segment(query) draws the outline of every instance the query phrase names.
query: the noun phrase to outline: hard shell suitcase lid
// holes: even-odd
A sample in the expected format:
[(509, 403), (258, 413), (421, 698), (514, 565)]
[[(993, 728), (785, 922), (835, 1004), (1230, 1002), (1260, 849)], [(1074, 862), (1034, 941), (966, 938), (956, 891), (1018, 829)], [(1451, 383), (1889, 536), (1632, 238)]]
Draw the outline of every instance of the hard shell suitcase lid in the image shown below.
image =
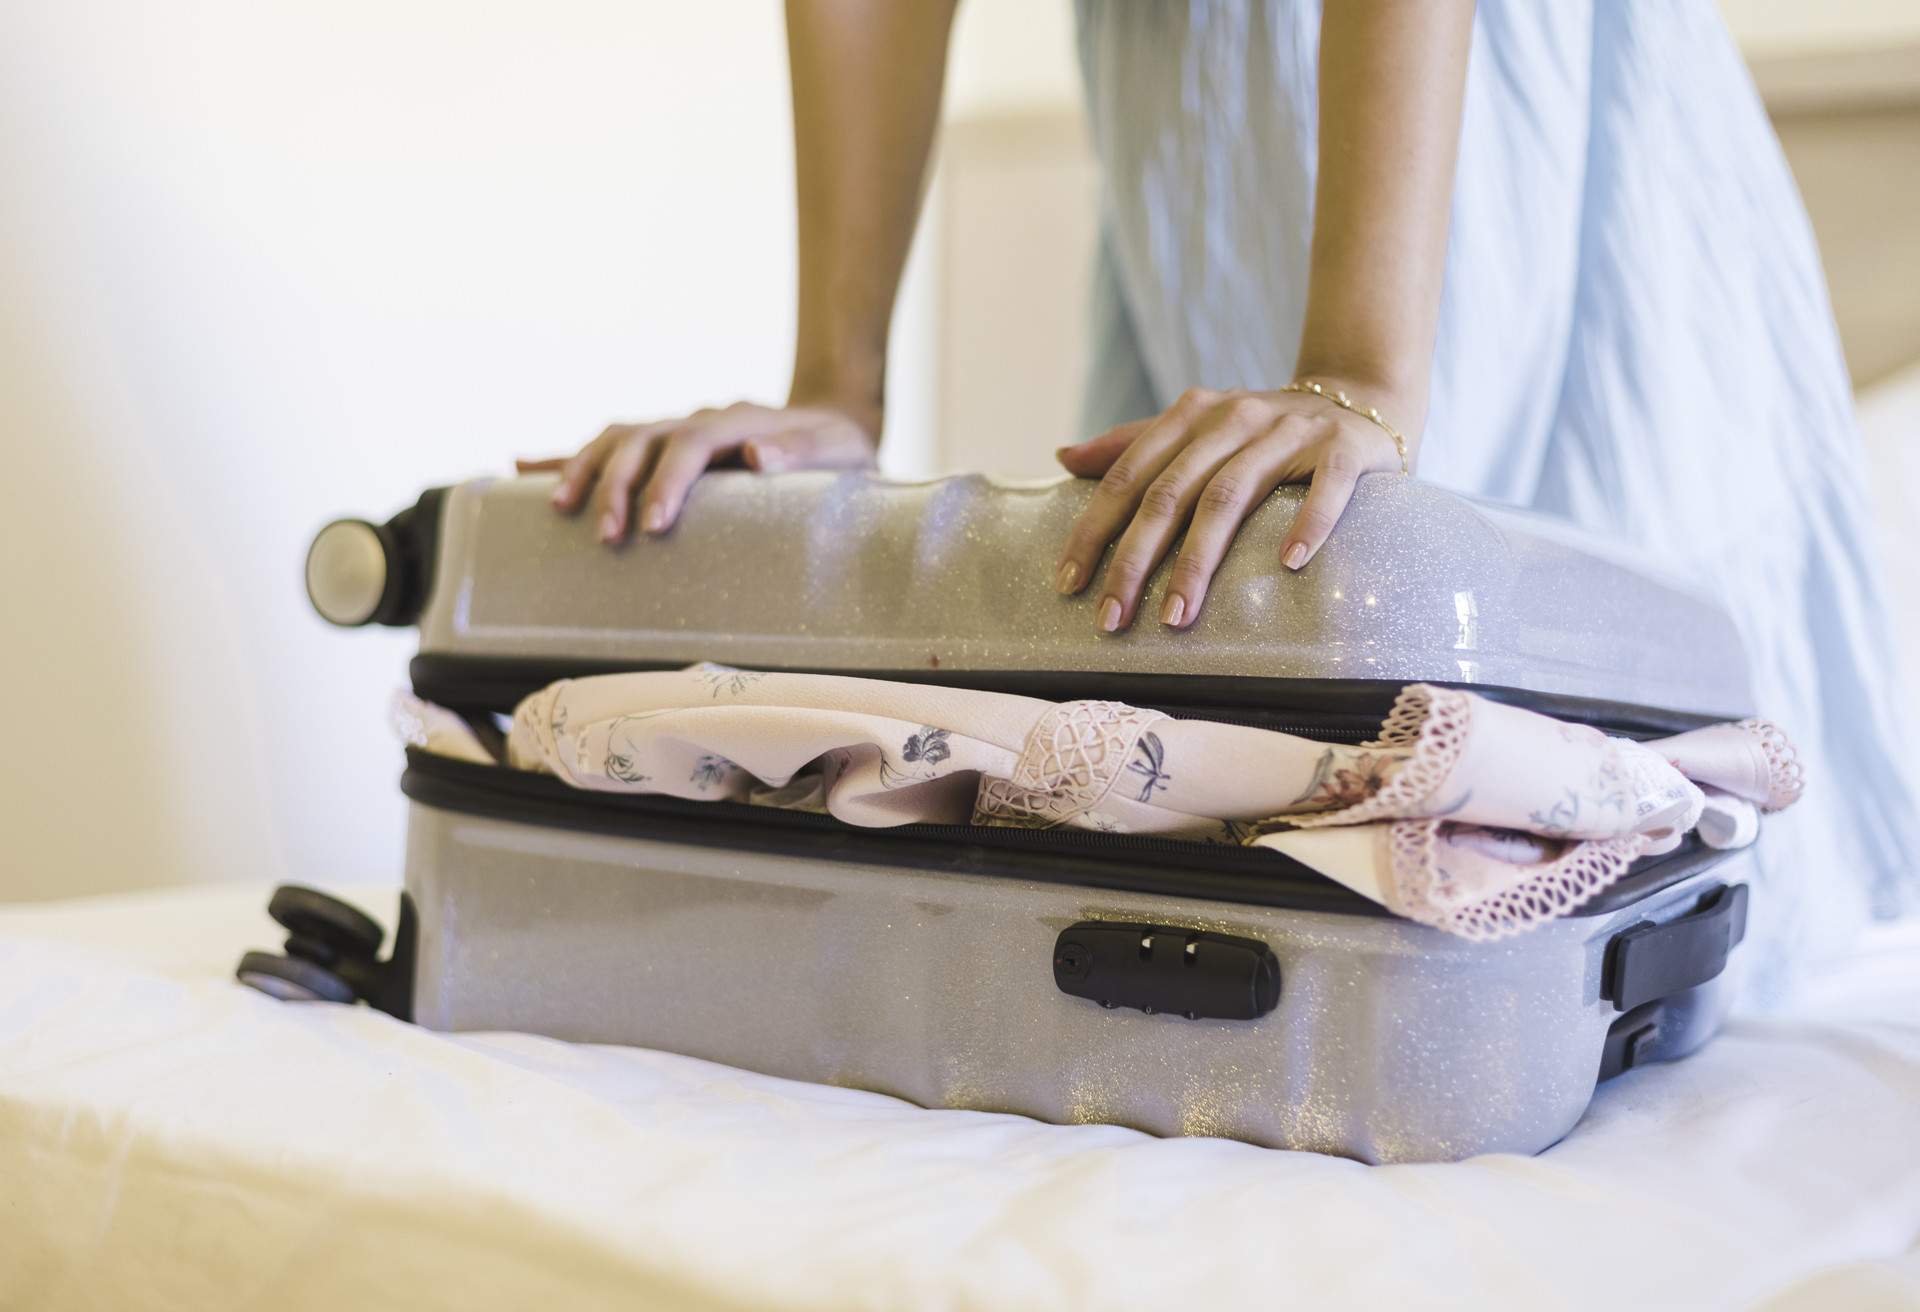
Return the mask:
[[(773, 476), (727, 471), (701, 478), (674, 529), (611, 549), (597, 542), (592, 516), (560, 517), (548, 506), (553, 477), (468, 481), (376, 530), (387, 558), (377, 618), (404, 623), (417, 606), (422, 657), (593, 667), (697, 662), (912, 676), (914, 671), (1049, 672), (1225, 676), (1294, 680), (1432, 681), (1500, 688), (1718, 716), (1750, 713), (1745, 658), (1729, 615), (1643, 558), (1549, 518), (1464, 498), (1399, 475), (1364, 478), (1332, 538), (1298, 574), (1280, 567), (1279, 544), (1305, 489), (1281, 488), (1251, 518), (1228, 555), (1192, 628), (1174, 632), (1156, 622), (1168, 570), (1158, 570), (1130, 630), (1102, 635), (1095, 625), (1100, 580), (1073, 599), (1057, 595), (1049, 583), (1061, 544), (1094, 488), (1089, 482), (1004, 483), (976, 475), (907, 483), (864, 473), (810, 472)], [(331, 577), (324, 531), (309, 562), (309, 587), (319, 605)]]

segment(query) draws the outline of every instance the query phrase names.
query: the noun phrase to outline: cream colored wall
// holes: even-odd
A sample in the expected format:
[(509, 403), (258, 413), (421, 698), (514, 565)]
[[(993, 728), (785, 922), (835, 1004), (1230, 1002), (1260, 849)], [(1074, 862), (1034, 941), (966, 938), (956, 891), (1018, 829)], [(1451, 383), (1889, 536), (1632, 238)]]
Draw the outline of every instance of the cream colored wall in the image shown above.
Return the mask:
[(1817, 4), (1804, 0), (1716, 0), (1724, 18), (1749, 56), (1769, 56), (1920, 41), (1920, 5), (1910, 0), (1822, 0)]
[(947, 117), (964, 121), (975, 117), (1078, 105), (1079, 92), (1072, 0), (960, 0), (947, 81)]
[[(1071, 0), (963, 0), (949, 80), (948, 112), (960, 118), (1007, 112), (1025, 113), (1077, 104), (1079, 88), (1075, 60)], [(1768, 55), (1920, 40), (1920, 3), (1907, 0), (1715, 0), (1726, 22), (1748, 53)]]

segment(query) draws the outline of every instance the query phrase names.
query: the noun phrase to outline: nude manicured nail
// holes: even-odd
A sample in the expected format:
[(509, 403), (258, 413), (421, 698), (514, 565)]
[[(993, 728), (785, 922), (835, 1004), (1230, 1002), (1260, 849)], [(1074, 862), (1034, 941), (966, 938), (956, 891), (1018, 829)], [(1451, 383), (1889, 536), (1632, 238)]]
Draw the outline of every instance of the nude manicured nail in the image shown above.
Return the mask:
[(1161, 621), (1164, 625), (1173, 626), (1178, 626), (1183, 618), (1185, 609), (1184, 599), (1178, 594), (1168, 594), (1161, 615)]
[(553, 507), (565, 509), (568, 500), (565, 486), (556, 487), (550, 498)]
[(1297, 570), (1304, 564), (1307, 558), (1307, 546), (1303, 543), (1295, 542), (1286, 549), (1283, 562), (1287, 568)]
[(649, 533), (658, 533), (665, 529), (667, 522), (667, 515), (664, 507), (660, 505), (650, 505), (643, 511), (642, 529)]
[(1079, 568), (1076, 562), (1068, 561), (1060, 565), (1055, 578), (1056, 591), (1062, 594), (1071, 594), (1076, 588), (1079, 581)]
[(603, 542), (611, 542), (615, 540), (619, 531), (619, 526), (616, 517), (610, 513), (602, 517), (600, 525), (600, 537)]
[(1099, 627), (1106, 632), (1113, 632), (1118, 629), (1122, 611), (1121, 603), (1116, 598), (1108, 597), (1102, 603), (1099, 614)]

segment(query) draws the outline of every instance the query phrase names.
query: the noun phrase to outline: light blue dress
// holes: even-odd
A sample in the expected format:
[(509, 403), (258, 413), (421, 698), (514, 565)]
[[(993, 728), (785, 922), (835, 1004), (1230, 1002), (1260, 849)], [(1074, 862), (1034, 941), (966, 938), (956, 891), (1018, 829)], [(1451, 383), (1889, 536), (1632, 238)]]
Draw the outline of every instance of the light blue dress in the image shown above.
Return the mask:
[[(1725, 600), (1748, 643), (1757, 711), (1783, 724), (1799, 745), (1811, 780), (1803, 803), (1768, 823), (1752, 934), (1761, 995), (1779, 996), (1798, 963), (1841, 950), (1870, 911), (1888, 916), (1913, 905), (1919, 884), (1912, 738), (1904, 732), (1846, 375), (1810, 224), (1740, 55), (1708, 0), (1480, 0), (1475, 20), (1428, 419), (1418, 475), (1441, 485), (1551, 512), (1654, 552)], [(1079, 32), (1091, 126), (1106, 182), (1085, 432), (1161, 409), (1188, 386), (1270, 388), (1289, 381), (1303, 320), (1316, 157), (1318, 5), (1310, 0), (1079, 0)]]

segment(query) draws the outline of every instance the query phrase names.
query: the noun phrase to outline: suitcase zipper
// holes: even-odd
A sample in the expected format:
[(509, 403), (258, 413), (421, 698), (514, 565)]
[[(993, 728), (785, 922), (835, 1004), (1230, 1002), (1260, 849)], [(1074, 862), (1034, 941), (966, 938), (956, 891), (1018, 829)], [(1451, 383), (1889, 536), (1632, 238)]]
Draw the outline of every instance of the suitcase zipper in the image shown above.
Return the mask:
[[(1370, 915), (1391, 913), (1279, 852), (1230, 844), (1075, 829), (1029, 829), (920, 824), (873, 830), (847, 825), (826, 815), (743, 804), (581, 791), (553, 778), (442, 758), (409, 748), (403, 791), (422, 806), (555, 828), (781, 854), (1027, 879), (1150, 894)], [(788, 672), (834, 674), (1005, 692), (1056, 700), (1098, 696), (1173, 715), (1285, 732), (1326, 741), (1357, 743), (1374, 737), (1403, 684), (1388, 680), (1301, 680), (1246, 676), (1129, 675), (1097, 672), (798, 670)], [(416, 694), (471, 716), (508, 713), (521, 697), (560, 678), (684, 668), (684, 662), (543, 661), (427, 653), (414, 658), (410, 671)], [(1713, 717), (1508, 688), (1455, 684), (1487, 697), (1634, 737), (1658, 736), (1715, 722)], [(1647, 860), (1580, 910), (1582, 916), (1604, 914), (1677, 881), (1723, 855), (1690, 839), (1679, 851)]]
[[(435, 809), (546, 828), (778, 855), (1075, 885), (1129, 893), (1387, 917), (1386, 909), (1281, 853), (1231, 844), (1066, 828), (1030, 829), (924, 823), (876, 829), (850, 826), (827, 815), (723, 801), (706, 802), (651, 795), (598, 793), (576, 789), (555, 778), (447, 758), (409, 747), (401, 791), (414, 802)], [(1679, 850), (1644, 862), (1577, 912), (1582, 916), (1605, 914), (1671, 884), (1724, 855), (1690, 839)]]
[[(1058, 700), (1093, 698), (1119, 701), (1173, 715), (1285, 732), (1331, 741), (1358, 742), (1374, 737), (1404, 683), (1377, 679), (1289, 679), (1260, 676), (1145, 675), (1107, 672), (792, 669), (784, 672), (827, 674), (976, 689)], [(602, 674), (684, 668), (682, 662), (559, 661), (427, 653), (415, 657), (409, 669), (415, 692), (425, 699), (470, 714), (506, 713), (524, 696), (556, 680)], [(1676, 733), (1716, 722), (1718, 718), (1622, 703), (1478, 684), (1450, 683), (1482, 696), (1638, 739)]]

